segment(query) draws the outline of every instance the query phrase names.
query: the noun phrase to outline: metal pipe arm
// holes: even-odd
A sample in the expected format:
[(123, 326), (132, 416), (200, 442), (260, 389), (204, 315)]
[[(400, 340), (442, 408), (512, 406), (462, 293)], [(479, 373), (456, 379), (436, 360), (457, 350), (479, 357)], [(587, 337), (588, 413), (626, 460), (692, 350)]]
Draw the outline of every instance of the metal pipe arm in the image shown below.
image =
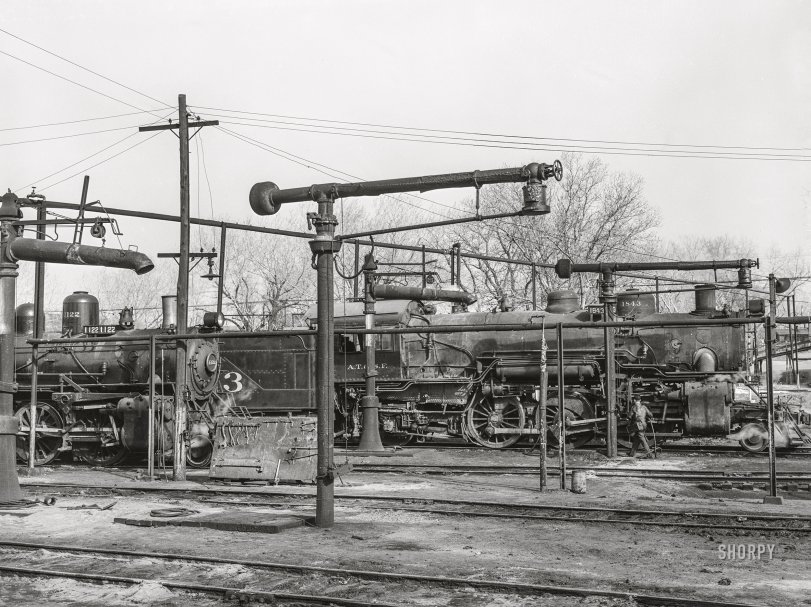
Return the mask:
[(120, 268), (133, 270), (139, 275), (147, 273), (154, 268), (153, 262), (144, 254), (136, 251), (97, 247), (14, 237), (9, 242), (7, 249), (7, 254), (11, 261), (32, 261), (50, 263), (88, 265)]
[(383, 285), (377, 284), (372, 287), (374, 299), (412, 299), (428, 301), (441, 301), (455, 303), (462, 303), (471, 305), (477, 301), (477, 297), (474, 295), (465, 291), (449, 290), (432, 288), (410, 287), (395, 285)]
[(759, 260), (742, 259), (738, 260), (720, 260), (683, 262), (679, 261), (671, 262), (615, 262), (593, 263), (574, 263), (568, 259), (559, 259), (555, 266), (556, 274), (561, 278), (570, 278), (572, 273), (597, 273), (627, 271), (674, 270), (682, 271), (728, 269), (741, 269), (755, 267), (759, 267)]
[(470, 187), (477, 187), (488, 184), (529, 181), (541, 182), (551, 177), (560, 178), (563, 169), (557, 160), (555, 164), (533, 163), (520, 167), (467, 172), (350, 183), (331, 183), (315, 184), (309, 187), (281, 189), (273, 182), (256, 183), (251, 189), (249, 197), (252, 210), (259, 215), (271, 215), (277, 213), (281, 204), (308, 201), (316, 201), (325, 196), (333, 199), (338, 198), (368, 196), (416, 191), (423, 192), (439, 189)]

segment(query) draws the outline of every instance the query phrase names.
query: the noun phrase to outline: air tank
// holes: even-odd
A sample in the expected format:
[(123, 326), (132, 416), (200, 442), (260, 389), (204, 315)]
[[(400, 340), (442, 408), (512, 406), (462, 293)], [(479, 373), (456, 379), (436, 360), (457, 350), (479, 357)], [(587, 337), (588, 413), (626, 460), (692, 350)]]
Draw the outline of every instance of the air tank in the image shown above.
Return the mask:
[(716, 286), (709, 284), (700, 284), (695, 286), (695, 309), (693, 314), (704, 316), (711, 316), (717, 312), (716, 305)]
[(162, 329), (175, 329), (177, 325), (177, 295), (164, 295), (162, 298)]
[(62, 328), (62, 333), (65, 334), (75, 335), (83, 333), (83, 327), (89, 325), (99, 325), (99, 303), (97, 298), (84, 291), (77, 291), (63, 299)]
[(16, 333), (19, 336), (34, 336), (35, 305), (32, 303), (24, 303), (16, 307), (15, 315)]
[(639, 318), (656, 313), (656, 304), (655, 295), (651, 294), (639, 294), (636, 289), (629, 289), (618, 294), (616, 309), (617, 316), (624, 318)]
[(552, 291), (548, 293), (546, 311), (550, 313), (559, 314), (568, 314), (580, 310), (580, 303), (578, 295), (574, 291), (568, 290), (561, 290), (559, 291)]

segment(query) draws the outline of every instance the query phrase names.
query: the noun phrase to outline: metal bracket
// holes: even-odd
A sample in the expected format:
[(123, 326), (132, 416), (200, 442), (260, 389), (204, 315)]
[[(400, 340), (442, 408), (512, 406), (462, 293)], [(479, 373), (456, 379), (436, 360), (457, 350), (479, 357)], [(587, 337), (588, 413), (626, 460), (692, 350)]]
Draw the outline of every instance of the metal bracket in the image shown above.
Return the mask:
[(13, 394), (18, 392), (18, 384), (15, 382), (0, 382), (0, 393), (9, 393)]
[(16, 435), (19, 431), (19, 420), (14, 416), (0, 416), (0, 435)]

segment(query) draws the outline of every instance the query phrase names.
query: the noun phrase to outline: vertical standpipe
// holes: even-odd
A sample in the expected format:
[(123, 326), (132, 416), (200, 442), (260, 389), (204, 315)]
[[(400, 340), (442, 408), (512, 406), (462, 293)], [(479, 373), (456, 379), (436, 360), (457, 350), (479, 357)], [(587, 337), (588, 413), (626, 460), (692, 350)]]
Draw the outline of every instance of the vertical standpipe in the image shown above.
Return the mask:
[[(21, 502), (22, 497), (16, 472), (16, 436), (19, 424), (13, 413), (13, 395), (16, 390), (14, 381), (15, 312), (17, 261), (51, 262), (69, 264), (106, 266), (130, 269), (142, 275), (155, 267), (145, 255), (132, 251), (122, 251), (56, 242), (17, 238), (12, 223), (18, 219), (18, 201), (16, 196), (9, 192), (0, 198), (0, 298), (0, 504), (15, 504)], [(30, 421), (34, 429), (36, 420), (36, 394), (32, 391), (32, 408), (34, 415)], [(30, 435), (32, 446), (35, 442), (35, 432)], [(36, 380), (36, 375), (32, 376), (32, 385)]]
[(271, 215), (277, 212), (282, 204), (295, 202), (314, 201), (318, 203), (318, 213), (308, 213), (308, 219), (316, 229), (316, 238), (309, 242), (318, 273), (318, 318), (316, 368), (318, 423), (318, 443), (316, 527), (330, 527), (334, 524), (333, 489), (334, 345), (333, 256), (340, 251), (341, 243), (335, 239), (336, 218), (333, 213), (335, 198), (379, 195), (392, 193), (466, 187), (478, 187), (492, 183), (525, 182), (523, 208), (515, 215), (541, 215), (549, 212), (549, 206), (536, 200), (535, 194), (547, 178), (562, 179), (562, 166), (558, 160), (552, 165), (533, 163), (522, 167), (352, 183), (331, 183), (281, 190), (272, 182), (257, 183), (251, 188), (249, 199), (252, 210), (260, 215)]

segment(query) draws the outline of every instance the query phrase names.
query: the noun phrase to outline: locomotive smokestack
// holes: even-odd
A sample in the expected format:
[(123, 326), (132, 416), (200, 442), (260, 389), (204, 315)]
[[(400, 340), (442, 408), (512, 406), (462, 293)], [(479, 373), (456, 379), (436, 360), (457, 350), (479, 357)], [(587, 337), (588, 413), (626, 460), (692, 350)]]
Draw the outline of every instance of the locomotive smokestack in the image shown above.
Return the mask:
[(173, 329), (177, 327), (177, 295), (164, 295), (162, 298), (162, 317), (163, 315), (162, 326), (163, 329)]
[(716, 286), (709, 284), (700, 284), (695, 286), (695, 307), (694, 314), (704, 316), (711, 316), (717, 312), (716, 305)]

